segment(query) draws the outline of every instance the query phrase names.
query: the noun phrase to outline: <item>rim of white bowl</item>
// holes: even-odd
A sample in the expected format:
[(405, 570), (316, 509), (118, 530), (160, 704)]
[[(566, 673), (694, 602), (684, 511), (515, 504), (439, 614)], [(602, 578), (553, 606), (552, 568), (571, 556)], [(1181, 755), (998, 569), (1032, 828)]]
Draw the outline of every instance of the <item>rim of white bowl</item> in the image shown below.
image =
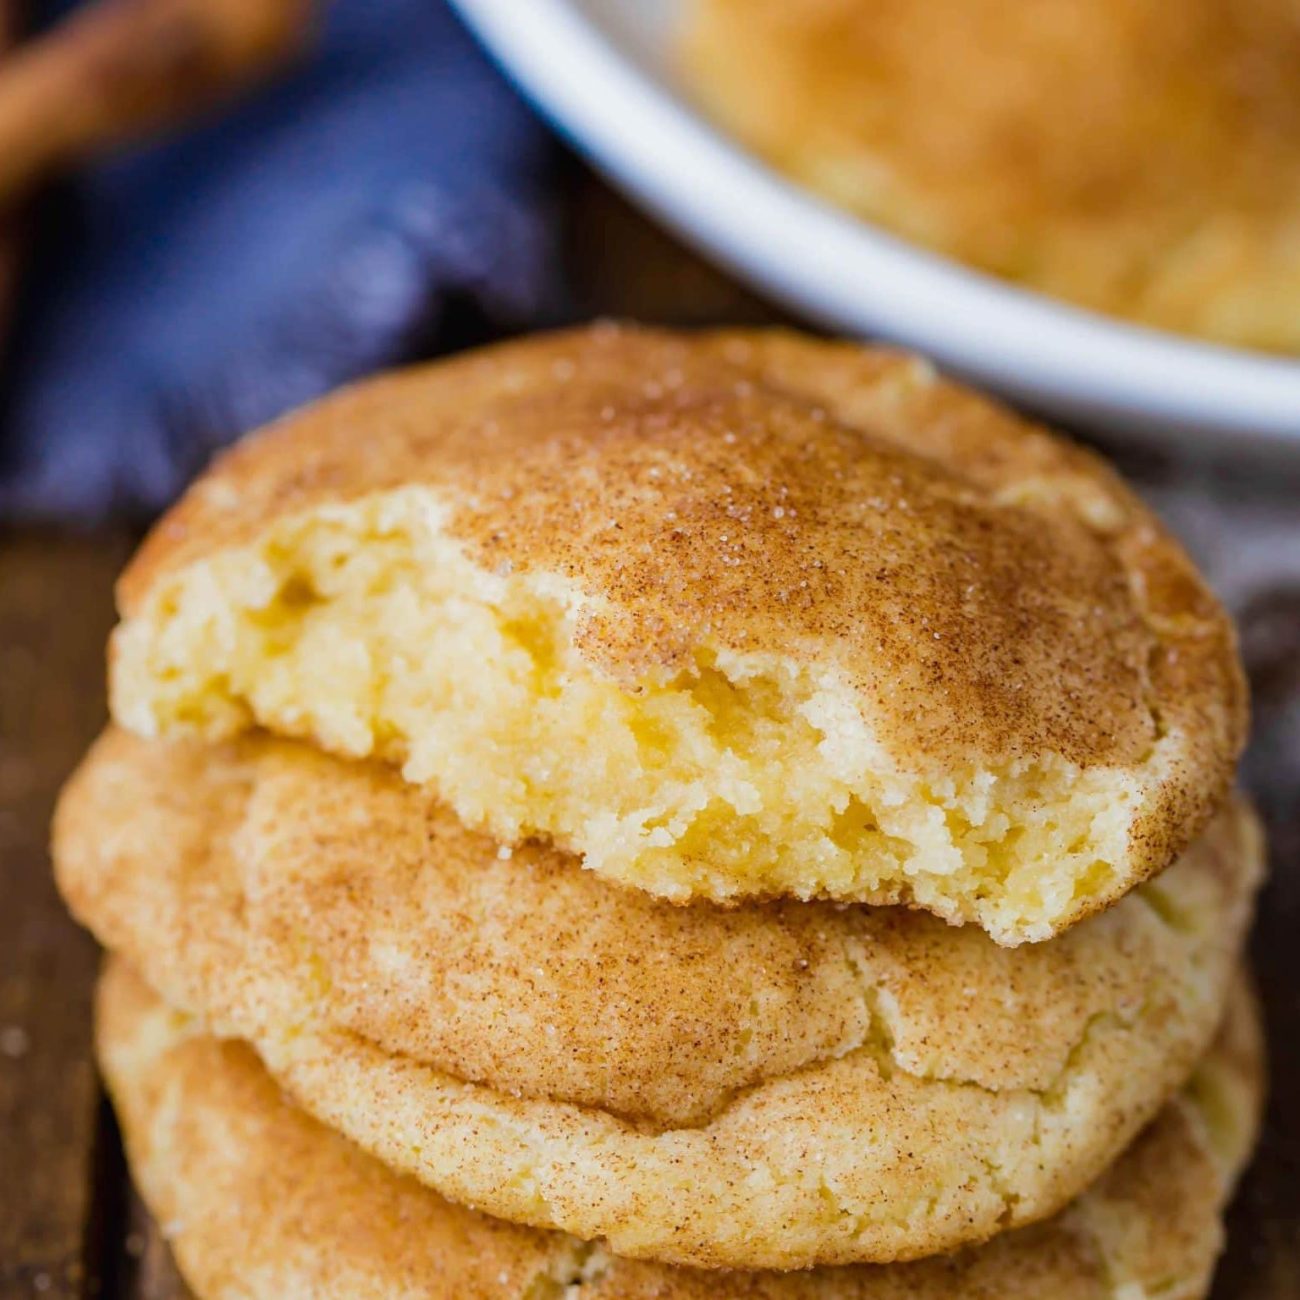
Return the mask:
[(1192, 340), (1115, 320), (1052, 300), (930, 254), (838, 210), (783, 178), (725, 137), (623, 53), (602, 27), (568, 0), (451, 0), (463, 18), (529, 99), (595, 164), (689, 242), (808, 318), (829, 327), (888, 339), (930, 354), (947, 368), (1057, 417), (1220, 449), (1234, 442), (1300, 448), (1300, 362)]

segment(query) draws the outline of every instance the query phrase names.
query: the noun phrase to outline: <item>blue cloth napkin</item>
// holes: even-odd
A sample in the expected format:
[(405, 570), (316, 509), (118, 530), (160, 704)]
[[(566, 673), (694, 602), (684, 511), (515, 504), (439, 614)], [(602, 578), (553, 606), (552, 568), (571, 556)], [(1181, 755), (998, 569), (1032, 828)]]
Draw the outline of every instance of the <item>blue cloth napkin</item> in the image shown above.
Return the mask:
[(36, 262), (15, 326), (0, 417), (0, 518), (98, 519), (110, 513), (149, 513), (168, 501), (221, 443), (344, 381), (436, 347), (448, 316), (476, 318), (497, 332), (536, 323), (556, 294), (553, 219), (547, 202), (550, 147), (543, 129), (438, 0), (334, 0), (312, 58), (269, 87), (200, 128), (87, 169), (41, 215)]

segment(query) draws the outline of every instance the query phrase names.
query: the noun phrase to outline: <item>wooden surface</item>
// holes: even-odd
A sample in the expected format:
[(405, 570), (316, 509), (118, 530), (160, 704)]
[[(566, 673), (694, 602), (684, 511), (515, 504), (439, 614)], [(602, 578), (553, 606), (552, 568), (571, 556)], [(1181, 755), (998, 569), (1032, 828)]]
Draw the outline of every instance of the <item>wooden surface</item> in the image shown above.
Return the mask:
[(0, 543), (0, 1295), (77, 1295), (99, 1263), (97, 1162), (102, 1158), (100, 1098), (89, 1056), (90, 988), (98, 959), (90, 939), (71, 926), (52, 886), (46, 851), (46, 830), (55, 794), (70, 765), (102, 723), (103, 640), (111, 621), (110, 580), (128, 550), (122, 538), (70, 539), (26, 535)]
[[(186, 1294), (159, 1236), (129, 1190), (111, 1117), (97, 1088), (89, 1058), (89, 993), (96, 960), (92, 944), (66, 918), (50, 883), (45, 847), (46, 825), (58, 785), (103, 720), (103, 641), (111, 621), (110, 584), (132, 543), (124, 532), (88, 536), (0, 535), (0, 1299), (34, 1296), (177, 1300)], [(1275, 870), (1256, 933), (1255, 956), (1267, 1007), (1273, 1057), (1273, 1097), (1265, 1140), (1232, 1214), (1231, 1243), (1216, 1285), (1215, 1300), (1300, 1300), (1300, 936), (1300, 840), (1295, 811), (1300, 775), (1279, 757), (1289, 728), (1300, 728), (1300, 587), (1261, 602), (1248, 613), (1243, 636), (1255, 679), (1259, 738), (1247, 771), (1271, 820)], [(618, 314), (683, 324), (776, 319), (775, 312), (684, 252), (572, 164), (568, 254), (575, 287), (572, 315)]]

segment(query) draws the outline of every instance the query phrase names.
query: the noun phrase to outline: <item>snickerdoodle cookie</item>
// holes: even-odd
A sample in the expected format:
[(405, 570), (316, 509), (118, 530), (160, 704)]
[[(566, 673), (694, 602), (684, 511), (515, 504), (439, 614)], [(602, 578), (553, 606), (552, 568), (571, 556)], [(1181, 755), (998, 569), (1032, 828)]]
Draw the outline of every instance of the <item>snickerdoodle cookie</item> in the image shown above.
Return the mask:
[(357, 385), (281, 422), (227, 454), (159, 524), (119, 585), (122, 621), (112, 647), (112, 703), (118, 722), (142, 734), (228, 736), (258, 725), (350, 757), (380, 757), (506, 844), (545, 834), (596, 872), (675, 900), (786, 896), (911, 904), (952, 920), (976, 921), (1003, 944), (1044, 939), (1120, 897), (1183, 850), (1225, 793), (1246, 724), (1244, 690), (1231, 626), (1178, 545), (1099, 460), (936, 375), (915, 357), (778, 333), (679, 334), (601, 327), (510, 343)]
[(1231, 803), (1170, 870), (1048, 944), (1001, 948), (976, 927), (950, 927), (920, 911), (784, 901), (731, 909), (704, 902), (678, 907), (602, 880), (559, 851), (529, 843), (508, 856), (383, 764), (339, 761), (301, 744), (253, 737), (225, 743), (147, 741), (109, 731), (67, 787), (55, 823), (58, 880), (74, 912), (169, 1000), (222, 1035), (248, 1039), (304, 1109), (448, 1196), (506, 1218), (606, 1241), (618, 1253), (714, 1267), (789, 1267), (909, 1258), (956, 1247), (1056, 1212), (1103, 1170), (1186, 1078), (1221, 1017), (1262, 864), (1258, 830), (1245, 808)]
[(1196, 1300), (1205, 1295), (1223, 1236), (1221, 1211), (1254, 1140), (1262, 1090), (1261, 1044), (1250, 998), (1239, 985), (1226, 1026), (1188, 1084), (1106, 1173), (1062, 1213), (1042, 1224), (1005, 1233), (986, 1245), (909, 1264), (863, 1265), (801, 1273), (717, 1273), (627, 1261), (575, 1238), (511, 1225), (451, 1204), (411, 1179), (401, 1177), (294, 1108), (243, 1044), (218, 1042), (163, 1004), (126, 967), (114, 962), (105, 977), (99, 996), (98, 1054), (121, 1121), (133, 1173), (199, 1300), (371, 1300), (543, 1300), (950, 1300), (954, 1296), (1070, 1300)]

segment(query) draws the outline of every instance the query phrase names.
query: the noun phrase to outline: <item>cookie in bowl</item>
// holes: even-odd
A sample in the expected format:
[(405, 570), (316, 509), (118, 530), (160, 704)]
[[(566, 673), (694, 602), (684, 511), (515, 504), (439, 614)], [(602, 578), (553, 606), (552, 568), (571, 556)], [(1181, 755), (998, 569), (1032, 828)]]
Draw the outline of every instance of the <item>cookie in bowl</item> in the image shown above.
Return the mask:
[(1084, 307), (1169, 331), (1267, 352), (1300, 353), (1300, 82), (1300, 24), (1289, 0), (1190, 0), (1174, 7), (1157, 0), (1058, 0), (1031, 10), (987, 0), (821, 0), (796, 6), (776, 0), (692, 0), (685, 8), (679, 58), (693, 97), (711, 117), (782, 172), (879, 227), (973, 267)]

